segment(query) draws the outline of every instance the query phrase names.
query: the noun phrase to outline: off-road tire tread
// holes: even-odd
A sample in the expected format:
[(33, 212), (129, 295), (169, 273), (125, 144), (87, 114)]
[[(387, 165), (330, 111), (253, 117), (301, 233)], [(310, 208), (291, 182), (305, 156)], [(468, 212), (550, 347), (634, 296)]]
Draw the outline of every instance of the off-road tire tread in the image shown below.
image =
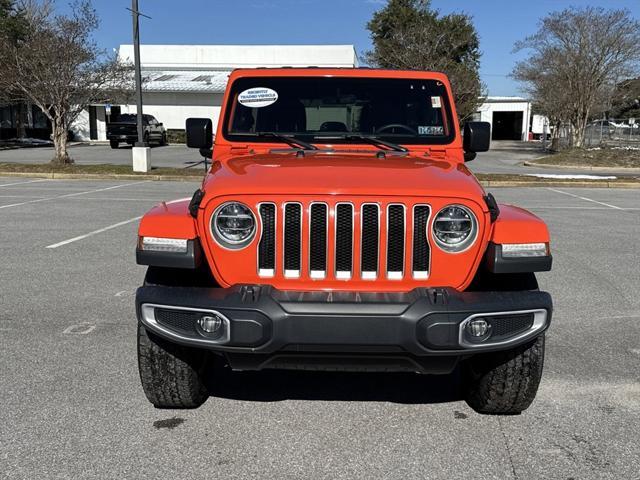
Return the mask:
[(477, 356), (470, 360), (471, 364), (467, 371), (467, 392), (466, 401), (475, 410), (480, 413), (499, 414), (518, 414), (527, 409), (535, 398), (542, 375), (544, 360), (545, 340), (544, 333), (531, 343), (506, 351)]
[(139, 324), (138, 329), (138, 360), (140, 377), (145, 394), (149, 401), (157, 408), (196, 408), (205, 402), (208, 397), (208, 391), (202, 379), (202, 375), (206, 362), (206, 352), (181, 346), (167, 341), (148, 331), (143, 325)]

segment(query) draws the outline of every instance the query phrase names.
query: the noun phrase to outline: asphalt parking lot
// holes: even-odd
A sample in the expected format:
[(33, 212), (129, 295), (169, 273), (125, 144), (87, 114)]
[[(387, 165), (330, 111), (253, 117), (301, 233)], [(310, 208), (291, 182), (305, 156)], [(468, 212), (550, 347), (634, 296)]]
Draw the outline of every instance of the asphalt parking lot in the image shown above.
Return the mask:
[(188, 411), (156, 410), (144, 398), (137, 373), (133, 295), (145, 272), (134, 260), (137, 218), (157, 201), (188, 197), (197, 187), (197, 183), (100, 181), (69, 181), (0, 177), (0, 250), (2, 254), (0, 293), (0, 478), (115, 478), (336, 479), (406, 478), (632, 479), (640, 476), (640, 190), (545, 188), (493, 189), (497, 199), (529, 208), (548, 222), (553, 236), (554, 271), (539, 276), (541, 287), (553, 293), (556, 309), (548, 340), (545, 373), (536, 402), (519, 417), (478, 416), (459, 398), (455, 377), (425, 377), (405, 375), (270, 372), (225, 374), (213, 395), (200, 409)]

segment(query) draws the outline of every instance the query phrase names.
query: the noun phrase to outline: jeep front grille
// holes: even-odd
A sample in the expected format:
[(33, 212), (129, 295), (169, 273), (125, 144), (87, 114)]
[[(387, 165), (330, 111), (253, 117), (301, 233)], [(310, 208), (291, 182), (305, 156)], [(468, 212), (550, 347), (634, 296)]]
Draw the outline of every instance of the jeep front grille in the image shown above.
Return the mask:
[(333, 204), (312, 201), (307, 203), (289, 202), (278, 204), (269, 202), (261, 203), (259, 209), (262, 231), (258, 247), (258, 273), (260, 277), (271, 277), (280, 272), (286, 278), (308, 278), (316, 280), (330, 279), (345, 280), (356, 278), (367, 280), (382, 278), (393, 280), (401, 280), (405, 278), (428, 279), (430, 263), (430, 249), (427, 232), (431, 206), (423, 204), (407, 205), (400, 203), (383, 204), (368, 202), (356, 204), (341, 202)]

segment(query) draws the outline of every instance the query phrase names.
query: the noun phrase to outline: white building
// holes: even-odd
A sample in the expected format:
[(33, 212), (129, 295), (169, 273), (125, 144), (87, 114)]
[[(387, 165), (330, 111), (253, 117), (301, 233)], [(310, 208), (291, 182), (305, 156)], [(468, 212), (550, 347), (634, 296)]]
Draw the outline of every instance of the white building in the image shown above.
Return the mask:
[[(141, 50), (141, 64), (143, 80), (143, 112), (155, 116), (168, 130), (184, 130), (186, 119), (190, 117), (203, 117), (213, 119), (215, 128), (219, 114), (223, 95), (230, 72), (237, 68), (274, 67), (288, 66), (295, 67), (358, 67), (358, 58), (353, 45), (262, 45), (244, 46), (222, 45), (142, 45)], [(97, 105), (84, 112), (73, 127), (77, 140), (106, 140), (106, 113), (104, 105)], [(111, 117), (122, 113), (136, 113), (136, 105), (116, 105), (111, 107)], [(121, 45), (119, 52), (120, 58), (133, 62), (133, 45)]]
[(531, 129), (532, 121), (532, 107), (531, 102), (524, 98), (520, 97), (511, 97), (489, 96), (474, 116), (474, 120), (488, 122), (492, 124), (492, 140), (528, 140)]

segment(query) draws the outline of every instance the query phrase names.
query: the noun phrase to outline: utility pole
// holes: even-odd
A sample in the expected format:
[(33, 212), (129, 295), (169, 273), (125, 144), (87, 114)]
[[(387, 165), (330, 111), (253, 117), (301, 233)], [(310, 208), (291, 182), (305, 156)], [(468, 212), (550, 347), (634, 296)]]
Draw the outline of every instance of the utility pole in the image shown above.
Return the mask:
[(137, 139), (136, 146), (141, 147), (149, 146), (144, 143), (143, 118), (142, 83), (140, 57), (140, 46), (139, 23), (139, 18), (140, 14), (138, 6), (138, 0), (132, 0), (132, 5), (131, 9), (133, 21), (134, 60), (135, 66), (136, 99), (137, 101)]
[(141, 70), (140, 49), (139, 16), (149, 17), (140, 13), (138, 5), (138, 0), (132, 0), (131, 9), (133, 25), (134, 56), (137, 111), (137, 141), (132, 151), (133, 170), (137, 172), (147, 172), (151, 169), (150, 154), (150, 149), (144, 140), (143, 115), (142, 82)]

